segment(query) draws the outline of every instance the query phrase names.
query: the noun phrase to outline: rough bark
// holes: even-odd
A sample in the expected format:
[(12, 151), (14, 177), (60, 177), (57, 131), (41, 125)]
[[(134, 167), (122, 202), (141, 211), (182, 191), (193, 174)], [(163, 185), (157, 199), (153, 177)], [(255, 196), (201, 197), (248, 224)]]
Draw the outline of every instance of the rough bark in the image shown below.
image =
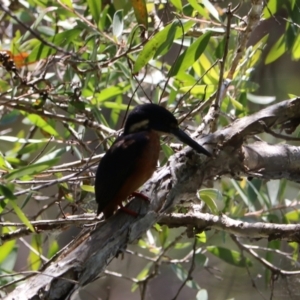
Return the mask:
[[(272, 179), (287, 178), (291, 180), (299, 181), (300, 170), (299, 165), (299, 147), (284, 145), (271, 145), (261, 141), (247, 144), (250, 138), (257, 134), (279, 127), (290, 133), (297, 127), (300, 121), (300, 98), (296, 98), (273, 105), (254, 114), (237, 120), (228, 126), (212, 134), (201, 138), (198, 142), (206, 146), (215, 154), (210, 159), (198, 155), (186, 148), (172, 156), (164, 167), (160, 169), (144, 187), (143, 192), (151, 197), (151, 204), (136, 198), (129, 204), (129, 208), (140, 213), (138, 219), (120, 212), (98, 226), (94, 231), (84, 230), (80, 236), (68, 246), (56, 257), (44, 267), (40, 274), (34, 274), (4, 299), (12, 299), (29, 299), (68, 299), (76, 289), (87, 284), (95, 279), (105, 268), (112, 258), (130, 243), (138, 238), (156, 222), (163, 219), (163, 213), (170, 211), (180, 201), (196, 198), (196, 191), (203, 185), (212, 180), (221, 176), (228, 176), (233, 177), (248, 176)], [(208, 219), (212, 222), (213, 218), (203, 214), (193, 216), (201, 223)], [(285, 238), (284, 234), (276, 236), (276, 225), (273, 237), (278, 238)], [(260, 233), (265, 224), (258, 224), (258, 233)], [(218, 230), (226, 230), (225, 226), (219, 226)], [(258, 237), (271, 237), (266, 234)], [(235, 224), (240, 228), (240, 224)]]

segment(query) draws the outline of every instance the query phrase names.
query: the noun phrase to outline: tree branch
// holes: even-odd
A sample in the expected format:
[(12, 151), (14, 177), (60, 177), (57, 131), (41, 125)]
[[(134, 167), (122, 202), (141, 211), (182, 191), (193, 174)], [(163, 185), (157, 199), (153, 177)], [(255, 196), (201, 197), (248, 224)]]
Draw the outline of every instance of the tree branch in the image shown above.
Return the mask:
[[(170, 157), (168, 163), (155, 174), (150, 181), (145, 184), (142, 193), (147, 194), (151, 199), (151, 204), (135, 199), (129, 203), (128, 207), (132, 210), (139, 212), (138, 218), (127, 215), (120, 211), (108, 220), (102, 223), (92, 232), (86, 230), (69, 245), (54, 259), (44, 266), (41, 274), (34, 275), (8, 295), (5, 299), (20, 299), (25, 294), (29, 300), (43, 295), (45, 299), (63, 299), (80, 287), (92, 282), (105, 268), (108, 263), (129, 243), (137, 239), (157, 221), (168, 220), (175, 222), (176, 215), (172, 216), (161, 215), (161, 213), (168, 211), (177, 203), (195, 197), (196, 192), (206, 181), (221, 175), (240, 175), (251, 176), (255, 175), (270, 178), (283, 178), (283, 174), (287, 175), (286, 170), (290, 168), (296, 177), (296, 160), (300, 148), (284, 145), (269, 146), (274, 150), (271, 155), (262, 149), (263, 142), (248, 145), (244, 145), (245, 140), (264, 131), (261, 121), (269, 128), (277, 126), (281, 126), (290, 131), (298, 126), (300, 119), (300, 98), (293, 98), (268, 107), (255, 114), (237, 120), (227, 127), (200, 139), (200, 143), (214, 149), (214, 157), (209, 159), (195, 153), (191, 149), (186, 148)], [(207, 223), (200, 219), (189, 215), (180, 217), (186, 218), (185, 222), (195, 222), (197, 226), (204, 229), (213, 225), (222, 230), (228, 230), (235, 234), (243, 234), (255, 236), (258, 238), (281, 239), (300, 241), (298, 225), (252, 224), (232, 220), (225, 216), (215, 216), (202, 214)], [(285, 159), (280, 165), (277, 158)]]

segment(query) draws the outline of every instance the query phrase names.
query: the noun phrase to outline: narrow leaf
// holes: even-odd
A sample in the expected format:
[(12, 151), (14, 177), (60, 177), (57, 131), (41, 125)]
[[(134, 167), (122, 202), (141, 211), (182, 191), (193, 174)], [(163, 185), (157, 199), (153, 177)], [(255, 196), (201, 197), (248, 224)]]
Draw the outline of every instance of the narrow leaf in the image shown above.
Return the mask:
[(134, 10), (134, 13), (138, 23), (139, 24), (143, 25), (145, 29), (148, 29), (148, 14), (147, 10), (146, 1), (144, 0), (131, 0), (131, 3)]
[(117, 38), (121, 36), (122, 34), (124, 25), (123, 20), (123, 10), (119, 10), (114, 13), (113, 21), (112, 25), (113, 27), (113, 35)]
[(100, 19), (101, 12), (102, 0), (87, 0), (87, 4), (89, 8), (91, 14), (95, 23), (98, 24)]
[(4, 176), (5, 179), (8, 180), (12, 180), (18, 178), (20, 178), (26, 175), (32, 175), (37, 174), (43, 171), (48, 169), (52, 166), (56, 164), (59, 160), (60, 158), (58, 157), (51, 160), (39, 163), (34, 164), (24, 167), (14, 170)]
[(247, 258), (243, 257), (239, 252), (225, 248), (221, 247), (213, 246), (207, 246), (207, 251), (229, 264), (233, 265), (237, 267), (250, 267), (252, 266), (252, 262)]
[(286, 44), (284, 40), (284, 36), (283, 34), (273, 46), (269, 52), (265, 60), (265, 64), (268, 64), (273, 62), (283, 55), (287, 50)]
[(59, 136), (58, 132), (44, 119), (40, 116), (35, 114), (30, 114), (26, 115), (27, 119), (34, 125), (38, 127), (44, 131), (56, 137)]
[(169, 72), (168, 76), (174, 76), (181, 72), (184, 72), (198, 60), (201, 55), (204, 51), (209, 41), (211, 34), (212, 33), (208, 32), (207, 33), (203, 35), (199, 38), (188, 48), (181, 54), (175, 63), (171, 68)]
[(23, 223), (33, 232), (35, 232), (35, 230), (34, 228), (26, 216), (23, 212), (18, 206), (13, 199), (12, 201), (11, 199), (10, 204), (14, 210), (16, 214)]
[(176, 21), (167, 26), (162, 30), (155, 35), (154, 36), (151, 40), (147, 42), (143, 49), (140, 53), (134, 65), (133, 71), (134, 73), (138, 73), (156, 54), (157, 57), (162, 50), (163, 50), (164, 46), (164, 45), (169, 44), (165, 42), (169, 40), (168, 39), (169, 33), (174, 31), (173, 30), (180, 24)]
[[(15, 238), (14, 240), (8, 241), (4, 243), (4, 244), (0, 246), (0, 265), (2, 265), (2, 264), (8, 256), (13, 250), (15, 248), (16, 240)], [(14, 229), (12, 227), (8, 228), (7, 227), (3, 227), (2, 230), (2, 234), (5, 234), (11, 232), (9, 231)]]

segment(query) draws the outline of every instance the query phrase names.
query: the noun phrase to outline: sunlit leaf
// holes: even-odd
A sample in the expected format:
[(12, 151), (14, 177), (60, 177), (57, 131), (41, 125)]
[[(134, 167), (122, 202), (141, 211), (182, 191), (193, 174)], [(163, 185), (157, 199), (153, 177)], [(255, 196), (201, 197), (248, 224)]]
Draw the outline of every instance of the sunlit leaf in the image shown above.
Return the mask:
[(94, 190), (94, 186), (88, 185), (81, 185), (80, 188), (84, 191), (92, 193), (96, 192)]
[(188, 1), (195, 10), (198, 11), (199, 14), (204, 17), (208, 19), (209, 17), (209, 15), (201, 2), (200, 4), (199, 1), (195, 0), (188, 0)]
[(269, 64), (273, 62), (283, 55), (287, 50), (285, 41), (284, 40), (284, 35), (282, 35), (273, 46), (270, 50), (265, 60), (265, 64)]
[(233, 265), (237, 267), (250, 267), (252, 266), (252, 262), (247, 258), (246, 258), (236, 251), (221, 247), (213, 246), (209, 246), (205, 249), (207, 249), (207, 251), (229, 264)]
[(119, 10), (115, 12), (113, 19), (113, 24), (112, 22), (113, 30), (113, 35), (117, 38), (118, 38), (122, 35), (123, 31), (124, 24), (123, 21), (123, 10)]
[(300, 218), (300, 211), (296, 210), (293, 210), (289, 212), (284, 215), (285, 218), (290, 222), (299, 222)]
[(175, 36), (176, 28), (178, 25), (179, 27), (179, 22), (175, 21), (170, 24), (156, 34), (154, 36), (151, 40), (146, 43), (136, 60), (133, 70), (134, 73), (138, 73), (155, 55), (158, 56), (160, 52), (164, 50), (165, 47), (169, 47), (169, 46), (173, 41)]
[(72, 9), (73, 7), (72, 1), (70, 0), (60, 0), (61, 2), (67, 6)]
[[(152, 263), (148, 263), (137, 276), (136, 279), (141, 280), (142, 280), (149, 274), (151, 266), (152, 266)], [(138, 286), (139, 285), (133, 284), (133, 285), (131, 289), (132, 292), (134, 292)]]
[(170, 230), (168, 226), (164, 225), (160, 228), (162, 229), (159, 233), (159, 237), (160, 243), (162, 247), (165, 247), (168, 239), (169, 238)]
[[(16, 240), (14, 239), (15, 240), (8, 241), (0, 245), (0, 266), (9, 255), (13, 250), (14, 249), (16, 244)], [(3, 235), (10, 232), (11, 231), (15, 230), (17, 228), (11, 227), (2, 227), (2, 235)]]
[[(36, 234), (32, 236), (31, 245), (32, 249), (29, 254), (28, 259), (31, 269), (35, 271), (38, 270), (41, 264), (41, 259), (39, 254), (42, 254), (42, 249), (41, 245), (42, 243), (42, 239), (41, 235), (36, 235)], [(34, 250), (36, 251), (33, 251)]]
[(182, 1), (180, 0), (170, 0), (170, 1), (174, 6), (175, 8), (181, 11), (183, 7), (182, 5)]
[(188, 48), (183, 52), (172, 66), (169, 72), (168, 76), (173, 76), (181, 72), (185, 72), (189, 67), (193, 65), (193, 64), (201, 55), (204, 51), (209, 41), (211, 34), (209, 31), (208, 33), (204, 34), (199, 38)]
[(49, 259), (59, 251), (59, 245), (57, 241), (58, 240), (53, 240), (55, 241), (52, 241), (48, 250), (47, 258), (49, 258)]
[(101, 91), (100, 93), (96, 93), (95, 96), (97, 98), (92, 100), (92, 104), (95, 104), (101, 102), (106, 101), (110, 99), (114, 98), (118, 95), (123, 94), (129, 89), (130, 89), (130, 85), (123, 83), (119, 83), (119, 84), (107, 88), (102, 90)]
[(35, 232), (34, 228), (26, 216), (23, 212), (18, 206), (15, 202), (15, 200), (11, 200), (10, 203), (10, 204), (14, 210), (19, 219), (33, 232)]
[(202, 243), (206, 243), (206, 234), (203, 230), (203, 232), (196, 234), (197, 240), (197, 241)]
[[(179, 22), (176, 20), (154, 35), (154, 37), (149, 41), (148, 41), (139, 54), (134, 65), (133, 69), (133, 73), (138, 73), (154, 56), (158, 57), (159, 54), (165, 53), (165, 49), (169, 47), (172, 39), (176, 39), (180, 38), (191, 26), (195, 23), (190, 21), (182, 24), (182, 27)], [(175, 34), (169, 35), (170, 31), (172, 33), (174, 29), (176, 29)]]
[(148, 14), (147, 10), (146, 1), (144, 0), (130, 0), (133, 8), (134, 10), (135, 16), (139, 24), (143, 25), (146, 30), (148, 27)]
[(40, 116), (36, 114), (27, 114), (26, 116), (29, 121), (34, 125), (38, 127), (44, 131), (50, 134), (50, 135), (57, 136), (55, 137), (59, 136), (58, 132), (46, 121), (48, 120), (46, 120)]
[(174, 249), (178, 249), (176, 250), (180, 249), (183, 249), (191, 246), (191, 243), (189, 242), (185, 242), (187, 243), (176, 243), (174, 247)]

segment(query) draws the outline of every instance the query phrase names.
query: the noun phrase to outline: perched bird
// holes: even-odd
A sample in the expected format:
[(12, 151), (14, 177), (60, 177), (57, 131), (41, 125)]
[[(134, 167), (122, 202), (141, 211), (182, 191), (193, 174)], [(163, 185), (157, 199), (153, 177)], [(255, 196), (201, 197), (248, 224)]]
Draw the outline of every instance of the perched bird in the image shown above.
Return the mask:
[(156, 168), (160, 150), (160, 135), (164, 135), (172, 134), (184, 143), (188, 145), (198, 152), (210, 156), (212, 155), (178, 127), (178, 122), (171, 112), (160, 106), (155, 104), (144, 104), (138, 106), (131, 111), (126, 121), (123, 134), (119, 136), (101, 160), (96, 173), (95, 184), (95, 194), (98, 205), (97, 215), (103, 212), (106, 219), (112, 215), (118, 206), (122, 206), (122, 201), (125, 200), (151, 177)]

